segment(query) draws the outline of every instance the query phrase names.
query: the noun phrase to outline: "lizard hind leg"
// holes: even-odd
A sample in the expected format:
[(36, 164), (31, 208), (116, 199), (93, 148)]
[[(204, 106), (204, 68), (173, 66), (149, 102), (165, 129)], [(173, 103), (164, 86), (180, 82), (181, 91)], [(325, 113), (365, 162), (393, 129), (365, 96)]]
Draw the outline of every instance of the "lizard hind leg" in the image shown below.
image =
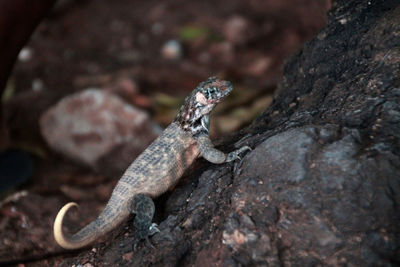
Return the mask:
[(149, 236), (153, 235), (159, 231), (156, 224), (151, 222), (153, 218), (155, 211), (155, 206), (153, 200), (149, 196), (142, 194), (138, 194), (134, 196), (132, 203), (132, 212), (135, 213), (134, 224), (136, 236), (137, 236), (139, 240), (147, 239)]

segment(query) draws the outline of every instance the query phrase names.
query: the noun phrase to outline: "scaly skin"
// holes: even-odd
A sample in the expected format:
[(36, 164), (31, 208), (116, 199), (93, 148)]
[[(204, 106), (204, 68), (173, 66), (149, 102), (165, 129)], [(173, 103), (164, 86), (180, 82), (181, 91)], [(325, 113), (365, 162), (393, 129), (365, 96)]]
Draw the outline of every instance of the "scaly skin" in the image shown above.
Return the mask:
[(59, 211), (54, 224), (54, 237), (60, 246), (67, 249), (74, 249), (86, 246), (113, 229), (128, 217), (131, 212), (136, 214), (134, 223), (139, 238), (145, 238), (152, 230), (151, 222), (154, 212), (154, 205), (149, 197), (154, 198), (162, 194), (175, 185), (188, 167), (200, 156), (213, 163), (219, 164), (237, 159), (239, 154), (250, 148), (243, 147), (226, 155), (226, 154), (214, 148), (208, 134), (209, 126), (209, 114), (217, 103), (218, 103), (232, 91), (232, 85), (228, 82), (212, 77), (202, 83), (188, 96), (175, 119), (153, 143), (130, 165), (113, 190), (111, 197), (102, 213), (95, 220), (73, 235), (66, 235), (62, 230), (63, 219), (68, 210), (78, 204), (68, 203)]

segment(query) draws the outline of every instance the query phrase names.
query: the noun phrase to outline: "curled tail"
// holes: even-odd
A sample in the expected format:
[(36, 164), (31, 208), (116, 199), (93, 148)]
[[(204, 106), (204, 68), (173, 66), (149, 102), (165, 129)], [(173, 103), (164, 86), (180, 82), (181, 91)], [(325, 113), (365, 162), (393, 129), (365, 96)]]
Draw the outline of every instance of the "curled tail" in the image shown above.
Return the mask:
[(62, 247), (66, 249), (75, 249), (83, 247), (91, 243), (101, 236), (109, 232), (129, 216), (129, 211), (127, 205), (127, 201), (123, 201), (113, 194), (113, 195), (102, 213), (93, 221), (76, 233), (72, 235), (65, 234), (63, 230), (63, 220), (65, 215), (71, 207), (78, 206), (74, 201), (67, 204), (59, 211), (56, 217), (53, 228), (54, 236), (57, 243)]

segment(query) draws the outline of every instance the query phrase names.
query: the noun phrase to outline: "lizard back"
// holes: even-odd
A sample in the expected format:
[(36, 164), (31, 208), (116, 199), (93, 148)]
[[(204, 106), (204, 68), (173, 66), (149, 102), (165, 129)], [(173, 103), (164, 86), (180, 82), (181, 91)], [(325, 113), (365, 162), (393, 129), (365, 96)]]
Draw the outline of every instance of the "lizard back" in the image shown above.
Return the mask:
[(185, 170), (189, 167), (199, 154), (195, 139), (188, 133), (184, 131), (175, 123), (171, 123), (164, 131), (161, 136), (154, 141), (127, 169), (114, 190), (126, 200), (126, 193), (119, 194), (119, 187), (129, 191), (129, 197), (139, 193), (148, 195), (154, 198), (165, 192), (177, 182)]

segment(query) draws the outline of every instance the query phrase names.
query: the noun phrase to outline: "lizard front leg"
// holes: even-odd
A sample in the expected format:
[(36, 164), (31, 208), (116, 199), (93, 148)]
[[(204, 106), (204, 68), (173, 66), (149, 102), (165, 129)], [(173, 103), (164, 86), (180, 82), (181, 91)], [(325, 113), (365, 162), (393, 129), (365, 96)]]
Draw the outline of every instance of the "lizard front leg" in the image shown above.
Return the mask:
[(239, 155), (245, 151), (247, 150), (251, 150), (252, 149), (248, 146), (244, 146), (227, 154), (215, 148), (213, 144), (208, 135), (204, 134), (196, 138), (200, 152), (201, 156), (207, 160), (208, 161), (215, 164), (220, 164), (226, 162), (230, 162), (240, 158)]

